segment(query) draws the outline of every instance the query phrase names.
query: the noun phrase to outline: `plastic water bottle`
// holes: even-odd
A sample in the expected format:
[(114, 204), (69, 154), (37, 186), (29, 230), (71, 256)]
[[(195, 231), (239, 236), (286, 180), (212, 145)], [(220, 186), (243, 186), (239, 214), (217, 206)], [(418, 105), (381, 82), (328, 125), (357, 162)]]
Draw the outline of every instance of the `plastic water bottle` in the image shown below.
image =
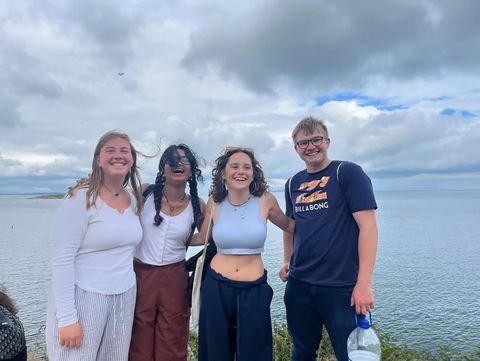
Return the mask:
[(357, 326), (350, 334), (347, 341), (347, 350), (349, 361), (381, 361), (381, 349), (380, 340), (372, 328), (371, 314), (369, 313), (370, 322), (367, 318), (359, 318), (355, 315)]

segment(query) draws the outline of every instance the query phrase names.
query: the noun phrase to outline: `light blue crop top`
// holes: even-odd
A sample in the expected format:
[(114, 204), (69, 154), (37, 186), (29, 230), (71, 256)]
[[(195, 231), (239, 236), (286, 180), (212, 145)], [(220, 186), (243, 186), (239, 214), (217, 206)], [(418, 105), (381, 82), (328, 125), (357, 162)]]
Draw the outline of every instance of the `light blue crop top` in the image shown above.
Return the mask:
[(227, 254), (236, 254), (241, 255), (258, 254), (263, 252), (267, 233), (267, 227), (261, 214), (259, 197), (252, 196), (246, 203), (240, 206), (233, 206), (226, 197), (220, 204), (218, 215), (217, 219), (213, 227), (213, 238), (216, 244), (218, 253)]

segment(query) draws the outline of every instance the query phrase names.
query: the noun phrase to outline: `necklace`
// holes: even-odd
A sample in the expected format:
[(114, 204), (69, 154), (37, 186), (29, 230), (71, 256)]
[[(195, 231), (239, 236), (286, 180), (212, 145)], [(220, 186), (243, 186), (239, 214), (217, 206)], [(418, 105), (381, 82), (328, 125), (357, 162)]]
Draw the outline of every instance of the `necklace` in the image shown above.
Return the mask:
[[(172, 205), (168, 199), (165, 193), (166, 192), (162, 192), (168, 205), (171, 212), (174, 212), (175, 208), (176, 207)], [(180, 205), (182, 204), (184, 199), (185, 199), (186, 195), (186, 193), (184, 193), (182, 197), (179, 200)]]
[(231, 206), (233, 207), (234, 211), (235, 212), (239, 212), (240, 217), (242, 220), (245, 219), (245, 214), (243, 206), (250, 200), (251, 196), (251, 193), (248, 198), (243, 202), (242, 202), (239, 204), (233, 204), (229, 199), (227, 195), (227, 199)]
[(104, 188), (110, 193), (116, 197), (117, 197), (121, 194), (120, 193), (123, 189), (117, 192), (114, 192), (109, 189), (105, 184), (103, 184)]

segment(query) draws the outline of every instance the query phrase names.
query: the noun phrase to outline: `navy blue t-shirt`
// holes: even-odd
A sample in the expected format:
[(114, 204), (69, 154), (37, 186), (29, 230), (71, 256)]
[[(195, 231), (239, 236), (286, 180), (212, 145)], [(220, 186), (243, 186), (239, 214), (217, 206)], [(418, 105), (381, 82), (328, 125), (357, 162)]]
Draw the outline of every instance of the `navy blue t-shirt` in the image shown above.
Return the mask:
[(350, 162), (332, 161), (324, 170), (310, 174), (305, 170), (298, 173), (291, 178), (290, 189), (288, 180), (285, 187), (286, 208), (288, 216), (296, 221), (293, 242), (293, 252), (290, 264), (289, 277), (315, 285), (326, 286), (351, 286), (356, 283), (359, 265), (358, 248), (358, 241), (359, 229), (353, 217), (352, 213), (359, 211), (377, 208), (371, 182), (360, 166)]

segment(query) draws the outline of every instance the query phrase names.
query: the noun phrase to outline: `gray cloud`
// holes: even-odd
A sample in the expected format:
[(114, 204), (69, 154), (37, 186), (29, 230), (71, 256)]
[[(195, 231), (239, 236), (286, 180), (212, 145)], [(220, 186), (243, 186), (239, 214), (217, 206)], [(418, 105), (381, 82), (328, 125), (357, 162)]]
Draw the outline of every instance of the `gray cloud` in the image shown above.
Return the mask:
[(480, 32), (471, 30), (478, 26), (479, 2), (472, 0), (455, 3), (447, 1), (374, 1), (369, 3), (345, 1), (313, 1), (268, 1), (230, 11), (220, 6), (214, 9), (216, 14), (199, 20), (191, 39), (191, 47), (184, 60), (184, 65), (191, 69), (202, 69), (211, 64), (218, 67), (224, 74), (235, 77), (257, 92), (274, 91), (279, 83), (324, 92), (330, 89), (349, 89), (380, 80), (446, 77), (451, 72), (478, 72), (480, 48), (471, 44), (480, 43)]
[(22, 96), (39, 95), (48, 98), (58, 98), (61, 94), (61, 87), (43, 68), (40, 60), (31, 54), (19, 44), (15, 44), (7, 42), (0, 43), (0, 51), (3, 55), (0, 59), (0, 66), (3, 70), (0, 74), (0, 81), (4, 87), (4, 91), (8, 91), (9, 96)]
[(4, 94), (4, 92), (0, 92), (0, 129), (3, 131), (2, 138), (7, 137), (7, 133), (5, 133), (8, 129), (17, 127), (21, 123), (21, 118), (20, 114), (18, 110), (18, 106), (13, 99), (9, 96)]
[(410, 176), (422, 173), (438, 174), (443, 173), (480, 173), (480, 152), (477, 146), (472, 148), (472, 144), (480, 143), (480, 122), (475, 119), (458, 116), (454, 117), (444, 117), (430, 111), (420, 110), (402, 110), (388, 113), (384, 112), (367, 118), (338, 116), (333, 108), (335, 104), (328, 104), (319, 111), (327, 118), (331, 120), (332, 126), (330, 130), (332, 138), (331, 153), (340, 158), (354, 160), (361, 164), (376, 176), (380, 177), (397, 176)]
[[(152, 155), (160, 137), (163, 150), (167, 144), (185, 142), (208, 162), (204, 172), (208, 179), (215, 158), (226, 145), (253, 147), (270, 181), (277, 187), (287, 177), (304, 166), (294, 151), (290, 137), (291, 130), (300, 119), (310, 114), (323, 118), (329, 123), (332, 139), (330, 157), (358, 162), (374, 177), (382, 180), (407, 178), (411, 181), (459, 177), (477, 179), (479, 173), (479, 118), (462, 116), (462, 111), (480, 115), (477, 33), (473, 19), (479, 7), (473, 1), (462, 1), (460, 5), (442, 1), (371, 2), (366, 3), (314, 1), (289, 2), (249, 1), (236, 3), (208, 0), (199, 3), (114, 1), (86, 2), (47, 0), (40, 2), (26, 0), (14, 5), (6, 3), (0, 6), (0, 81), (3, 87), (0, 94), (0, 192), (15, 192), (15, 186), (40, 190), (63, 191), (77, 178), (89, 172), (93, 149), (98, 138), (108, 130), (119, 129), (128, 133), (140, 150)], [(141, 158), (142, 176), (145, 181), (154, 181), (158, 159)], [(359, 105), (354, 101), (330, 101), (342, 91), (372, 100)], [(384, 104), (387, 98), (406, 108), (393, 111), (380, 110), (364, 104)], [(443, 109), (455, 109), (452, 116), (440, 116)], [(313, 101), (318, 96), (324, 101)]]

